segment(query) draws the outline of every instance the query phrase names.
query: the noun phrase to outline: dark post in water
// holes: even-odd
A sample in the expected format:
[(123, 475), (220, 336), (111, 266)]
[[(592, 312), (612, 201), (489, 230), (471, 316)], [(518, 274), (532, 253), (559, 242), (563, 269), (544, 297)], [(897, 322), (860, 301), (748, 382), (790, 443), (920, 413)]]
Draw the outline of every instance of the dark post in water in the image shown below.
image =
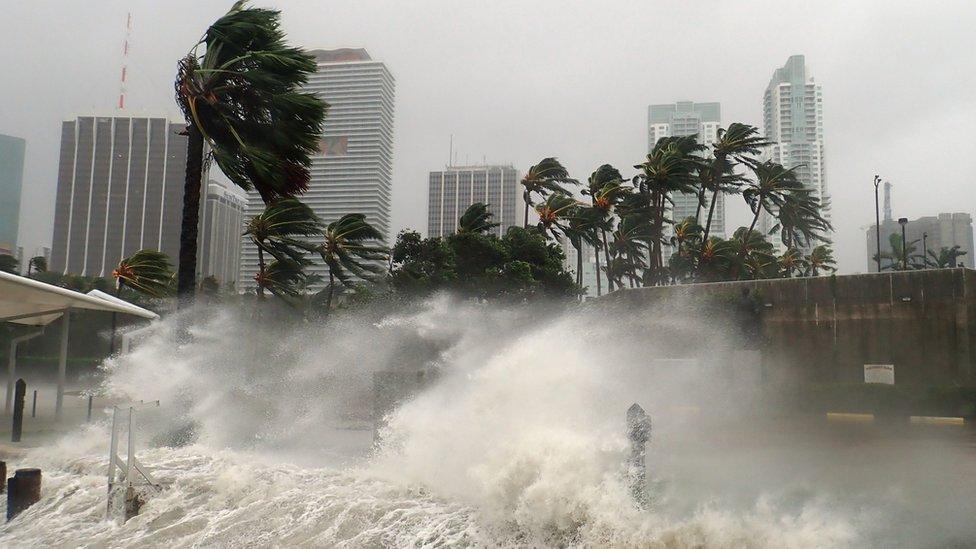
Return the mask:
[(41, 470), (35, 468), (17, 469), (13, 477), (7, 479), (7, 521), (12, 519), (35, 503), (40, 500), (41, 478)]
[(33, 393), (32, 412), (31, 417), (36, 417), (37, 395), (37, 390), (34, 390)]
[(22, 433), (23, 418), (26, 392), (26, 382), (21, 378), (16, 383), (15, 390), (15, 394), (11, 440), (13, 442), (20, 442)]
[(646, 465), (645, 461), (646, 451), (646, 443), (650, 440), (651, 426), (651, 421), (641, 406), (635, 403), (627, 411), (628, 436), (631, 444), (631, 454), (629, 464), (629, 475), (631, 491), (634, 498), (639, 507), (646, 505)]

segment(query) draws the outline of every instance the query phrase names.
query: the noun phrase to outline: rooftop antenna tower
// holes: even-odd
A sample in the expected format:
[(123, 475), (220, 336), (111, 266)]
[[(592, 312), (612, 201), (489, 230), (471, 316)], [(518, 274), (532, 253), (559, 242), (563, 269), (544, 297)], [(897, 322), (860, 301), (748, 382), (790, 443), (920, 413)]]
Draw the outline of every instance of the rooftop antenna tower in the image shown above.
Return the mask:
[(891, 198), (891, 194), (890, 194), (892, 185), (889, 181), (885, 181), (884, 186), (884, 221), (892, 221)]
[(126, 16), (125, 35), (122, 51), (122, 62), (120, 80), (120, 88), (117, 109), (122, 110), (125, 108), (126, 87), (127, 73), (127, 65), (129, 49), (129, 43), (131, 35), (131, 11)]

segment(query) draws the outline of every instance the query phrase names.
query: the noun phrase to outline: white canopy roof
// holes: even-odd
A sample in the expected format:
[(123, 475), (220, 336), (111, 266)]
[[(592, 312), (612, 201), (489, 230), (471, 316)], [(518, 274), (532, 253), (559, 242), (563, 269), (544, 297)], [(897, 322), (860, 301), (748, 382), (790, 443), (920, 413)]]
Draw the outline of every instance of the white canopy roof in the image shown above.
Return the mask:
[(5, 321), (29, 325), (46, 325), (60, 317), (63, 311), (72, 308), (124, 313), (148, 319), (157, 319), (158, 314), (96, 290), (88, 295), (24, 277), (0, 271), (0, 321)]

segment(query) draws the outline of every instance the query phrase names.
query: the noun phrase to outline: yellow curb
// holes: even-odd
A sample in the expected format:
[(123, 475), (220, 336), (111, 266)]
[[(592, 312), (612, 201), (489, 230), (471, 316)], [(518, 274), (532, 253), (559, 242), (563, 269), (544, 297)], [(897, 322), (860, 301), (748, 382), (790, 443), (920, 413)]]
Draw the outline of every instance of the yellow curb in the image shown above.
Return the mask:
[(965, 419), (962, 417), (947, 417), (925, 416), (910, 416), (910, 423), (918, 425), (955, 425), (960, 426), (965, 425)]
[(873, 422), (875, 418), (873, 414), (851, 413), (843, 413), (829, 412), (825, 414), (828, 421), (853, 422)]

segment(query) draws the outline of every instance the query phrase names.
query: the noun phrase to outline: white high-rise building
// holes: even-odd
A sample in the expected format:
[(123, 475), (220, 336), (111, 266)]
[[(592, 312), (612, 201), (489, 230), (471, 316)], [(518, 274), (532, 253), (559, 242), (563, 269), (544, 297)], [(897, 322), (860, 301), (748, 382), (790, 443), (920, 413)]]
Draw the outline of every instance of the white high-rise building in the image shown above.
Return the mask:
[(240, 190), (235, 187), (226, 186), (216, 181), (209, 180), (200, 217), (200, 232), (197, 267), (197, 278), (201, 279), (212, 276), (224, 287), (237, 285), (240, 269), (240, 256), (245, 200)]
[[(364, 213), (368, 221), (385, 235), (385, 240), (390, 241), (391, 186), (393, 164), (394, 78), (384, 63), (372, 59), (365, 49), (311, 50), (318, 63), (318, 71), (309, 78), (306, 89), (315, 93), (329, 105), (321, 141), (320, 153), (313, 158), (309, 190), (300, 198), (327, 224), (349, 213)], [(240, 282), (242, 287), (254, 287), (253, 278), (258, 266), (256, 249), (245, 240), (242, 254)], [(263, 211), (264, 205), (257, 193), (249, 193), (246, 219)], [(307, 272), (318, 274), (328, 280), (328, 269), (319, 261)]]
[(491, 231), (498, 236), (503, 236), (509, 227), (522, 224), (522, 219), (519, 215), (522, 210), (521, 187), (517, 170), (512, 166), (448, 166), (442, 171), (433, 171), (429, 173), (428, 190), (428, 237), (439, 237), (451, 234), (456, 231), (459, 218), (470, 205), (479, 202), (487, 204), (489, 212), (493, 214), (492, 221), (500, 225)]
[[(823, 207), (822, 215), (830, 221), (830, 198), (825, 177), (822, 101), (821, 85), (815, 83), (806, 66), (804, 56), (796, 55), (790, 57), (785, 65), (775, 71), (764, 95), (764, 127), (765, 137), (774, 143), (767, 149), (766, 157), (791, 169), (795, 166), (798, 179), (818, 197)], [(760, 217), (760, 230), (767, 234), (777, 221), (765, 212)], [(768, 236), (780, 254), (784, 250), (779, 233)]]
[[(717, 140), (717, 133), (721, 123), (721, 113), (720, 104), (716, 102), (702, 103), (680, 101), (672, 104), (650, 105), (648, 112), (648, 151), (652, 149), (659, 139), (664, 137), (697, 135), (699, 143), (707, 146)], [(671, 218), (676, 222), (695, 216), (698, 211), (698, 197), (694, 194), (684, 194), (678, 193), (672, 197), (674, 204)], [(725, 211), (724, 196), (719, 194), (715, 205), (710, 234), (725, 237)], [(707, 196), (702, 209), (700, 224), (704, 225), (709, 207), (711, 196)]]

